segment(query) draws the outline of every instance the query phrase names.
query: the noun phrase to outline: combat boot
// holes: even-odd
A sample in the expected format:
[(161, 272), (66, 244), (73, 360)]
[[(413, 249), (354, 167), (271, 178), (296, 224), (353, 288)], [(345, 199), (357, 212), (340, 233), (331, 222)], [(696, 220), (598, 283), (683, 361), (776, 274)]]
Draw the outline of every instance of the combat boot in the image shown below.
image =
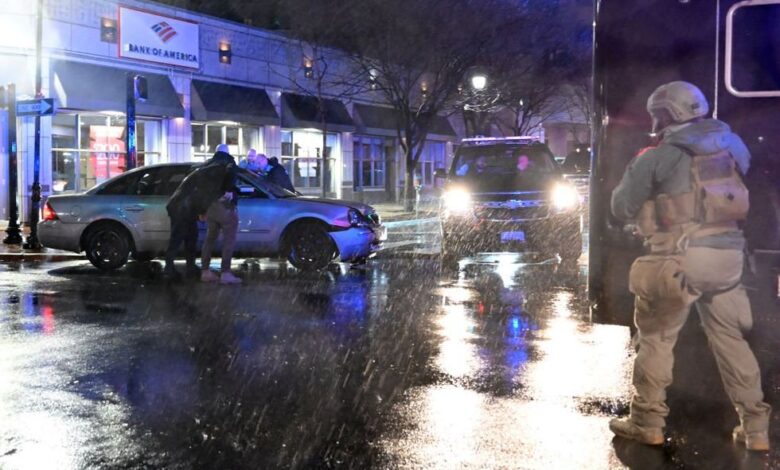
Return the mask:
[(734, 428), (732, 436), (735, 443), (741, 444), (745, 445), (746, 449), (752, 451), (764, 452), (769, 451), (770, 447), (768, 432), (758, 432), (746, 433), (741, 425), (739, 425)]
[(662, 428), (650, 428), (642, 427), (636, 424), (630, 419), (614, 419), (610, 420), (609, 425), (610, 430), (616, 435), (623, 438), (633, 440), (643, 444), (656, 446), (664, 444), (664, 437)]

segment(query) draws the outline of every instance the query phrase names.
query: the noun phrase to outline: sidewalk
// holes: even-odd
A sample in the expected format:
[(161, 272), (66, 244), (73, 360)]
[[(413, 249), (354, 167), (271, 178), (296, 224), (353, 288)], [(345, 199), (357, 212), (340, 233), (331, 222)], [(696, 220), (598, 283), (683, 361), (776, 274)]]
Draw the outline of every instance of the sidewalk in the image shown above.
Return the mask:
[(411, 211), (406, 211), (401, 203), (384, 203), (370, 204), (375, 209), (382, 219), (383, 223), (404, 221), (432, 219), (438, 217), (439, 213), (439, 209), (438, 200), (426, 201), (421, 202), (417, 210)]
[[(0, 221), (0, 262), (5, 261), (62, 261), (86, 259), (83, 253), (76, 253), (46, 248), (39, 250), (28, 250), (24, 249), (22, 244), (16, 245), (8, 245), (1, 242), (7, 235), (5, 231), (7, 227), (7, 221)], [(22, 229), (22, 237), (25, 241), (30, 232), (29, 227), (25, 226)]]

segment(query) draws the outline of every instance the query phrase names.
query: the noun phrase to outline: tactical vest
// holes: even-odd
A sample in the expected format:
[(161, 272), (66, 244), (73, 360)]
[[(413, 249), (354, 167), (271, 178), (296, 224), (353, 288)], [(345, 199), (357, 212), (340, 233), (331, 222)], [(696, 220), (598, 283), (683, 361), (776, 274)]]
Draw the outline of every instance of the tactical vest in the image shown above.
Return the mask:
[(659, 194), (653, 199), (644, 204), (637, 218), (639, 233), (645, 236), (652, 252), (661, 253), (670, 253), (684, 251), (679, 242), (685, 238), (699, 238), (739, 230), (738, 222), (746, 220), (749, 207), (748, 190), (744, 184), (731, 154), (727, 150), (707, 155), (691, 155), (691, 191), (676, 195)]

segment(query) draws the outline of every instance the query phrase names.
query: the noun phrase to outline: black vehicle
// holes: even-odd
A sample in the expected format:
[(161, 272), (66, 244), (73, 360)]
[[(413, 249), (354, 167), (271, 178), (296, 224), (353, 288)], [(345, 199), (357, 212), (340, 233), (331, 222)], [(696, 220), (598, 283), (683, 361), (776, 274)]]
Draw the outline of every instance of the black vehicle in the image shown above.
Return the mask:
[[(764, 264), (776, 264), (780, 250), (780, 135), (777, 124), (780, 120), (780, 76), (778, 48), (780, 41), (780, 1), (745, 2), (740, 0), (706, 1), (649, 1), (601, 0), (595, 17), (594, 80), (594, 157), (590, 200), (589, 287), (593, 318), (601, 321), (628, 324), (633, 307), (627, 283), (630, 264), (642, 251), (641, 243), (610, 214), (610, 196), (629, 162), (640, 149), (651, 144), (651, 119), (645, 108), (648, 96), (660, 85), (676, 80), (688, 81), (698, 86), (708, 99), (713, 117), (725, 121), (744, 140), (752, 155), (751, 169), (745, 177), (750, 194), (750, 212), (744, 227), (749, 251)], [(777, 284), (770, 279), (760, 279), (761, 284)]]
[(563, 262), (575, 264), (582, 251), (582, 228), (581, 199), (574, 186), (566, 181), (547, 146), (530, 138), (466, 138), (454, 157), (441, 200), (442, 253), (444, 263), (450, 265), (460, 257), (486, 251), (532, 251), (550, 256), (559, 255)]

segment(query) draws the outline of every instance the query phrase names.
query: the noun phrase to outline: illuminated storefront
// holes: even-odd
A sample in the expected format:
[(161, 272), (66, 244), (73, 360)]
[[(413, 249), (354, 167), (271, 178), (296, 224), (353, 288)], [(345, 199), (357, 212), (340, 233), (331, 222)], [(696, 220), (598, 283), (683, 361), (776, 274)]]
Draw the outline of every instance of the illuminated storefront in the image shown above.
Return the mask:
[[(327, 196), (378, 202), (397, 200), (404, 176), (392, 109), (375, 102), (376, 96), (351, 96), (358, 104), (332, 98), (326, 88), (318, 100), (294, 75), (301, 62), (300, 44), (282, 35), (197, 14), (190, 11), (139, 0), (92, 2), (45, 1), (42, 58), (43, 96), (54, 100), (55, 114), (41, 118), (40, 179), (43, 196), (84, 191), (127, 170), (127, 82), (137, 75), (146, 79), (148, 99), (136, 101), (136, 165), (207, 160), (221, 143), (227, 144), (232, 155), (241, 161), (251, 147), (284, 164), (294, 185), (304, 194), (321, 195), (325, 185)], [(32, 100), (36, 62), (34, 20), (37, 13), (35, 2), (7, 0), (0, 3), (0, 86), (15, 83), (17, 100)], [(15, 123), (18, 137), (18, 181), (21, 218), (27, 220), (34, 168), (34, 118), (20, 116)], [(7, 137), (10, 126), (7, 110), (0, 109), (0, 183), (7, 189), (8, 165)], [(425, 152), (419, 180), (428, 185), (430, 172), (451, 152), (451, 146)], [(0, 219), (7, 219), (9, 205), (7, 192), (0, 191)], [(449, 142), (455, 138), (450, 128), (441, 135), (432, 135), (431, 142)]]

